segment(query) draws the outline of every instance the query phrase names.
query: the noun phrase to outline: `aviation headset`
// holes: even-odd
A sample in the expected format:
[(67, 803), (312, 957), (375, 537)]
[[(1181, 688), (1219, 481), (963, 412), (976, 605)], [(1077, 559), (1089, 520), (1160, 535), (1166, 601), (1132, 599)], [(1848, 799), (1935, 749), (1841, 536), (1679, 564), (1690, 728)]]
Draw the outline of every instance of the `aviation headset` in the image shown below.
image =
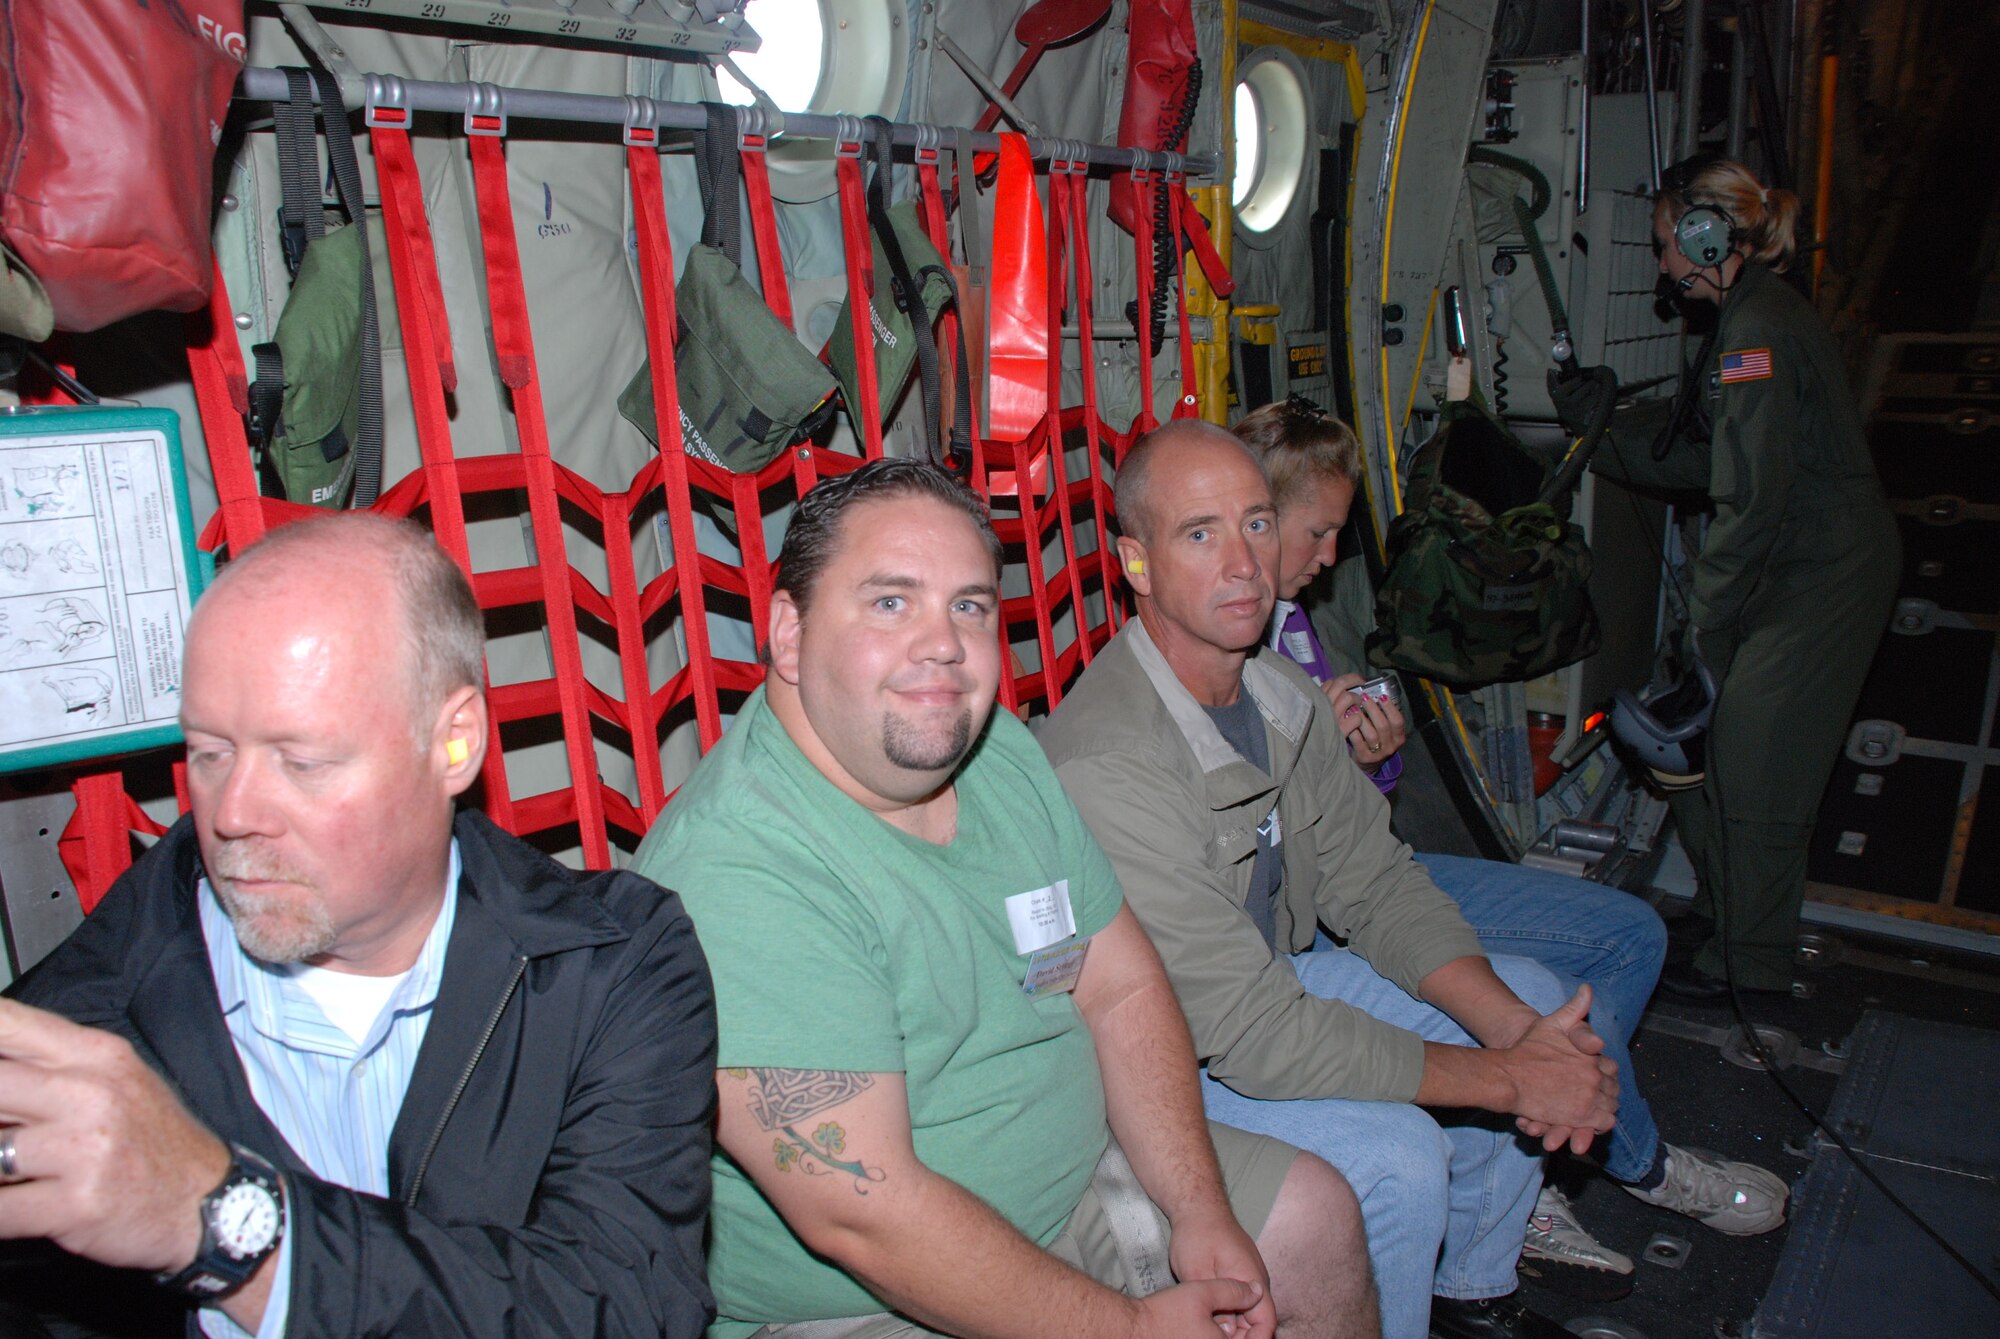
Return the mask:
[(1734, 248), (1737, 238), (1737, 230), (1733, 221), (1725, 211), (1713, 205), (1693, 205), (1676, 221), (1673, 231), (1675, 245), (1682, 256), (1700, 268), (1718, 268)]
[(1688, 206), (1673, 226), (1674, 243), (1681, 256), (1700, 268), (1719, 268), (1735, 246), (1739, 232), (1732, 217), (1717, 205), (1689, 201), (1687, 193), (1699, 174), (1723, 159), (1713, 152), (1702, 152), (1676, 163), (1660, 175), (1660, 194)]

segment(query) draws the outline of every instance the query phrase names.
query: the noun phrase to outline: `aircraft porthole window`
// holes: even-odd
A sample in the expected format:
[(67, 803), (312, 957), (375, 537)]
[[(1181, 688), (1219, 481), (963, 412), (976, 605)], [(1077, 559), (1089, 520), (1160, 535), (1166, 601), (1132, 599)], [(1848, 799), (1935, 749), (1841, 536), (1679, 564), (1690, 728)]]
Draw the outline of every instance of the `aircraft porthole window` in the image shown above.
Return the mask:
[[(735, 56), (736, 62), (784, 112), (897, 116), (902, 104), (910, 56), (908, 7), (903, 0), (748, 0), (744, 16), (761, 40), (757, 52)], [(769, 149), (773, 194), (795, 204), (827, 198), (836, 190), (832, 144), (822, 140), (789, 140), (781, 135)], [(719, 67), (716, 75), (722, 100), (741, 105), (753, 102), (751, 91)]]
[(1235, 94), (1235, 166), (1231, 193), (1241, 237), (1252, 244), (1269, 244), (1270, 235), (1288, 215), (1301, 193), (1306, 168), (1311, 109), (1304, 82), (1295, 57), (1279, 48), (1264, 48), (1245, 59)]
[[(744, 14), (761, 39), (758, 51), (736, 55), (735, 62), (785, 112), (807, 112), (820, 88), (826, 55), (826, 28), (823, 0), (749, 0)], [(726, 69), (717, 68), (722, 101), (736, 105), (752, 105), (753, 93)]]
[(1234, 96), (1234, 138), (1235, 156), (1232, 187), (1232, 206), (1239, 209), (1253, 192), (1263, 165), (1264, 129), (1261, 110), (1255, 89), (1246, 81), (1238, 81)]

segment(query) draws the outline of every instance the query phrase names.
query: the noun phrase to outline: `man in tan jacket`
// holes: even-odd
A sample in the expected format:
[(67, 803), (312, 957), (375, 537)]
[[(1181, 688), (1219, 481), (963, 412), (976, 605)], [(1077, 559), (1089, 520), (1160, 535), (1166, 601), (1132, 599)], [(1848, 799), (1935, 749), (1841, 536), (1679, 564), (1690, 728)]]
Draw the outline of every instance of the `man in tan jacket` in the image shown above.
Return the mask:
[[(1299, 669), (1262, 647), (1272, 608), (1278, 530), (1268, 485), (1254, 457), (1232, 436), (1205, 423), (1177, 422), (1149, 436), (1118, 473), (1119, 553), (1140, 613), (1098, 657), (1038, 737), (1118, 873), (1129, 902), (1161, 953), (1193, 1031), (1211, 1117), (1278, 1135), (1335, 1163), (1361, 1196), (1387, 1337), (1458, 1336), (1560, 1336), (1556, 1325), (1507, 1299), (1545, 1148), (1583, 1149), (1615, 1119), (1616, 1073), (1587, 1024), (1588, 987), (1571, 997), (1550, 971), (1520, 958), (1488, 959), (1458, 911), (1388, 829), (1386, 802), (1351, 761), (1329, 701)], [(1419, 1106), (1496, 1113), (1514, 1122), (1438, 1125)]]

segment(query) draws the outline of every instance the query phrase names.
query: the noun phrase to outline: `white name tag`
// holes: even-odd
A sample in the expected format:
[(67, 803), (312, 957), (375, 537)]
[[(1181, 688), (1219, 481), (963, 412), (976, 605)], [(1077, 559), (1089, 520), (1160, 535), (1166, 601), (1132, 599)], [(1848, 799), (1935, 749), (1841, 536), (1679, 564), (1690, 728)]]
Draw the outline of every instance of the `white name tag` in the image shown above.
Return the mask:
[(1031, 954), (1074, 936), (1076, 931), (1066, 878), (1044, 888), (1015, 895), (1006, 899), (1005, 904), (1017, 952), (1024, 955)]

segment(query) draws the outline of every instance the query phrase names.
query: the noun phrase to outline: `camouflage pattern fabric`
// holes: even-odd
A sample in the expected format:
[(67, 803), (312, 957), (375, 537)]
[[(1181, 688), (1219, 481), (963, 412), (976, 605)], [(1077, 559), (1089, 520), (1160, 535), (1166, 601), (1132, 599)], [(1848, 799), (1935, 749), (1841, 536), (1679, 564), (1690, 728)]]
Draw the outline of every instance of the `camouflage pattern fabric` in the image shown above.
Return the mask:
[(1388, 571), (1376, 595), (1376, 630), (1368, 636), (1368, 659), (1374, 666), (1411, 672), (1460, 690), (1533, 678), (1590, 656), (1600, 644), (1600, 626), (1587, 588), (1593, 560), (1580, 530), (1567, 519), (1568, 500), (1533, 499), (1494, 513), (1472, 497), (1441, 480), (1456, 424), (1485, 428), (1479, 436), (1526, 457), (1525, 451), (1483, 405), (1469, 401), (1448, 405), (1438, 433), (1417, 452), (1412, 464), (1405, 509), (1392, 523), (1388, 539)]

